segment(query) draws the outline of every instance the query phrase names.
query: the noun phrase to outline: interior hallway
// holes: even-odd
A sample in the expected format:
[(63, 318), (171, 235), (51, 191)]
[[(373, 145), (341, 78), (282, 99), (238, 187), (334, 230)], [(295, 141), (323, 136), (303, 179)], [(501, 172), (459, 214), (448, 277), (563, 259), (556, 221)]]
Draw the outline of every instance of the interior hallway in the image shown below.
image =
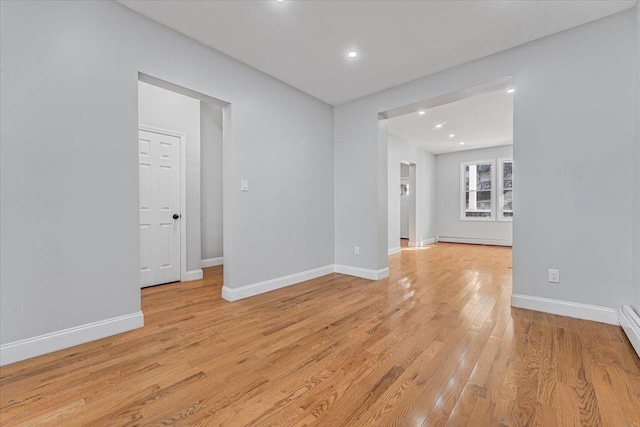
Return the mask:
[(640, 418), (640, 363), (619, 327), (511, 308), (511, 248), (440, 243), (420, 248), (403, 248), (402, 253), (389, 257), (390, 278), (377, 282), (336, 274), (232, 303), (220, 299), (222, 267), (208, 268), (203, 280), (143, 289), (144, 328), (1, 368), (1, 424), (110, 425), (159, 424), (255, 426), (284, 425), (362, 426), (379, 425), (526, 425), (638, 425)]

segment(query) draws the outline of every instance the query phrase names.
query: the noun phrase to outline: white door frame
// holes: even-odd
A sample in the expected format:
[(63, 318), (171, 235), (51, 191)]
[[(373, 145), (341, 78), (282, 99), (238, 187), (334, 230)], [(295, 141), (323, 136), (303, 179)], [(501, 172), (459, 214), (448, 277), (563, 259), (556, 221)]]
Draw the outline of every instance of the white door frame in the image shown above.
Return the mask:
[(186, 239), (187, 238), (186, 233), (186, 136), (185, 134), (139, 124), (138, 126), (139, 130), (162, 134), (179, 138), (180, 142), (180, 222), (180, 281), (187, 281)]
[[(410, 193), (408, 203), (409, 216), (408, 220), (409, 234), (409, 238), (408, 247), (414, 247), (420, 246), (423, 244), (417, 240), (417, 195), (416, 191), (417, 183), (416, 169), (417, 167), (416, 163), (410, 161), (402, 160), (399, 163), (409, 166), (409, 189)], [(403, 179), (401, 171), (400, 173), (400, 179)]]

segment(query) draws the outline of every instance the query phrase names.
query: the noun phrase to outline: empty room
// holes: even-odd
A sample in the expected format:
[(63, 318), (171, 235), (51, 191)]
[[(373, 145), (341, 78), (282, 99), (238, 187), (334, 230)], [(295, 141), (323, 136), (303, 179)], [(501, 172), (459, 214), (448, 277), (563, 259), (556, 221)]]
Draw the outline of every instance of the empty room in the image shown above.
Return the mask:
[(390, 1), (0, 0), (0, 425), (4, 425), (449, 426), (640, 426), (640, 9), (636, 0), (588, 1)]

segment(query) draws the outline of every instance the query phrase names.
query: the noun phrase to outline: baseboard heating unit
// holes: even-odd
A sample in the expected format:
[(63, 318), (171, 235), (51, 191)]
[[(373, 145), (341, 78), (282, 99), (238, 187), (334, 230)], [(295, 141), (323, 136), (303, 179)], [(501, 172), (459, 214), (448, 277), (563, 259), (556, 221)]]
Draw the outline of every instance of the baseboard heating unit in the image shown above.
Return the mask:
[(619, 310), (620, 324), (639, 357), (640, 357), (640, 318), (630, 305), (625, 305)]

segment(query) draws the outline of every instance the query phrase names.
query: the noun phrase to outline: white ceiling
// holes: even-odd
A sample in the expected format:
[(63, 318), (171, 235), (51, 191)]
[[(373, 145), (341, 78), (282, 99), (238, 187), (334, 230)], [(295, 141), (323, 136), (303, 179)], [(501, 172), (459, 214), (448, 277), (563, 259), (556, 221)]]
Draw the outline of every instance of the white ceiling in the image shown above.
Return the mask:
[[(388, 132), (436, 154), (513, 144), (513, 98), (515, 94), (508, 93), (506, 89), (474, 96), (454, 102), (434, 107), (426, 110), (424, 115), (420, 115), (416, 112), (388, 119)], [(436, 128), (440, 123), (442, 127)], [(464, 145), (459, 144), (464, 141)]]
[[(253, 1), (212, 1), (172, 0), (158, 1), (118, 0), (121, 4), (250, 65), (297, 88), (329, 103), (335, 105), (408, 81), (613, 14), (634, 6), (637, 0), (464, 1), (373, 1), (325, 0), (305, 1), (285, 0), (282, 4), (273, 0)], [(347, 59), (346, 54), (352, 48), (360, 53), (356, 59)]]

